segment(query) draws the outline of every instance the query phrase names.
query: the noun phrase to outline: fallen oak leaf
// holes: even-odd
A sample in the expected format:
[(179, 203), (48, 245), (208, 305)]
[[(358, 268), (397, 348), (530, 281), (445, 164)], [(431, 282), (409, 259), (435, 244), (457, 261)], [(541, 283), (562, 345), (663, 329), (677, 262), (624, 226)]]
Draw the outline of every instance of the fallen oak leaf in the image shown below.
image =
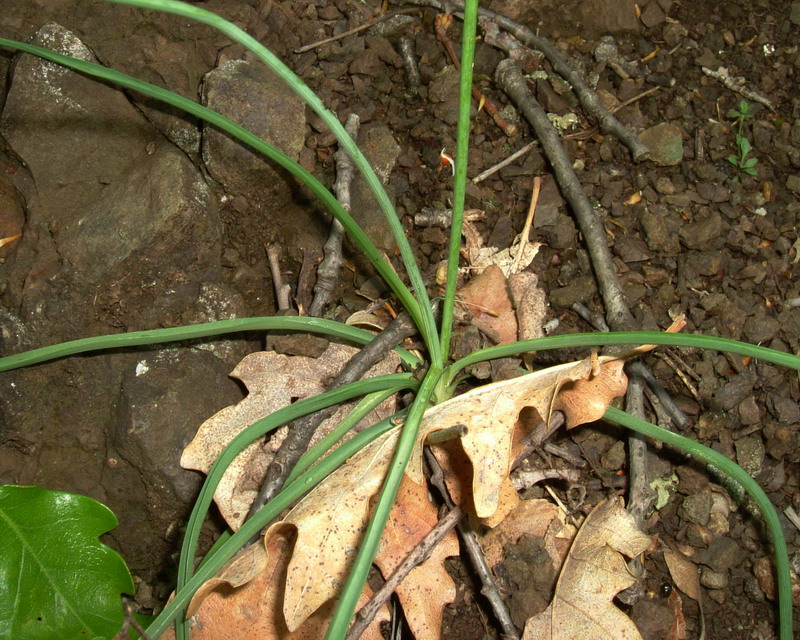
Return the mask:
[[(445, 605), (453, 601), (456, 595), (456, 586), (444, 567), (444, 558), (459, 554), (458, 538), (452, 530), (434, 549), (429, 558), (411, 571), (395, 591), (402, 606), (405, 619), (416, 640), (435, 640), (439, 638)], [(380, 547), (374, 561), (386, 579), (400, 565), (408, 554), (433, 528), (438, 521), (437, 511), (429, 501), (427, 488), (419, 485), (404, 476), (382, 537)]]
[(575, 537), (560, 574), (553, 599), (546, 610), (527, 621), (522, 640), (573, 640), (577, 638), (590, 638), (594, 640), (641, 640), (641, 636), (632, 621), (612, 603), (616, 594), (632, 585), (636, 580), (628, 571), (623, 555), (633, 557), (645, 552), (652, 540), (637, 529), (633, 519), (625, 510), (619, 497), (601, 502), (589, 515)]
[(496, 344), (506, 344), (517, 340), (517, 321), (508, 290), (506, 278), (501, 269), (495, 265), (490, 265), (461, 288), (458, 293), (458, 299), (461, 304), (472, 316), (471, 323), (484, 333)]
[(371, 499), (379, 490), (393, 455), (400, 431), (396, 429), (388, 432), (365, 447), (329, 476), (295, 506), (282, 521), (271, 526), (265, 535), (268, 540), (288, 524), (295, 525), (297, 535), (286, 582), (283, 611), (287, 626), (292, 631), (298, 629), (310, 615), (326, 602), (338, 595), (357, 552), (358, 546), (368, 523)]
[[(214, 578), (201, 587), (191, 601), (188, 612), (192, 625), (191, 636), (192, 640), (312, 640), (323, 638), (335, 607), (335, 601), (326, 602), (310, 616), (300, 628), (290, 632), (285, 622), (282, 610), (287, 569), (292, 552), (291, 526), (271, 536), (266, 546), (260, 542), (252, 545), (232, 561)], [(384, 606), (362, 636), (368, 640), (381, 640), (380, 623), (389, 619), (388, 610)], [(365, 604), (372, 595), (367, 586), (359, 601), (359, 605)], [(171, 630), (161, 636), (166, 640), (175, 640)]]
[[(427, 436), (436, 431), (461, 424), (466, 427), (468, 433), (459, 440), (473, 467), (472, 490), (474, 511), (478, 517), (485, 518), (494, 514), (500, 503), (500, 491), (510, 472), (514, 430), (524, 409), (530, 407), (546, 422), (554, 408), (566, 411), (568, 427), (601, 418), (613, 398), (624, 393), (626, 381), (619, 358), (601, 357), (595, 362), (589, 359), (548, 368), (520, 377), (483, 386), (434, 406), (426, 412), (406, 473), (418, 484), (425, 482), (422, 471), (422, 447)], [(577, 387), (577, 381), (595, 380), (590, 384)], [(560, 400), (562, 389), (568, 391), (568, 398)], [(599, 374), (592, 374), (599, 366)], [(606, 376), (613, 380), (604, 382)]]
[[(331, 343), (320, 357), (288, 356), (271, 352), (259, 352), (248, 355), (237, 366), (230, 376), (240, 380), (248, 389), (248, 395), (238, 403), (223, 409), (202, 424), (194, 438), (185, 448), (181, 458), (181, 467), (207, 473), (224, 448), (247, 426), (296, 400), (317, 395), (325, 391), (325, 383), (336, 375), (357, 350), (347, 346)], [(223, 517), (232, 529), (236, 530), (241, 526), (258, 491), (272, 457), (285, 436), (285, 429), (277, 431), (265, 446), (260, 442), (253, 443), (232, 461), (215, 492), (215, 501)], [(348, 405), (344, 406), (321, 425), (310, 445), (314, 444), (341, 420)], [(382, 362), (371, 369), (368, 376), (394, 372), (399, 361), (393, 353)], [(385, 416), (392, 401), (387, 401), (364, 421), (369, 425)]]

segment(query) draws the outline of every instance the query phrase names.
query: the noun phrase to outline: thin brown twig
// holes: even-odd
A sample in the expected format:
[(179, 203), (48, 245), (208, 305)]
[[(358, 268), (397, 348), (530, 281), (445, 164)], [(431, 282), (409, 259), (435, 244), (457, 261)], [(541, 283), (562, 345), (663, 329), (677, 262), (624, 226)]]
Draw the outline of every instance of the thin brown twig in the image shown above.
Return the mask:
[(152, 640), (146, 631), (138, 622), (133, 614), (133, 608), (131, 603), (127, 598), (123, 598), (124, 623), (119, 632), (115, 635), (113, 640), (127, 640), (129, 636), (129, 628), (132, 628), (139, 636), (143, 640)]
[[(553, 67), (554, 71), (566, 80), (571, 86), (583, 107), (598, 123), (602, 131), (614, 135), (631, 151), (634, 161), (638, 162), (647, 158), (650, 152), (633, 132), (628, 129), (601, 104), (596, 94), (591, 90), (577, 71), (571, 67), (558, 51), (544, 38), (536, 35), (528, 28), (504, 16), (485, 9), (479, 9), (479, 17), (494, 22), (521, 42), (543, 53)], [(453, 6), (463, 11), (463, 0), (407, 0), (417, 6), (429, 6), (443, 11), (445, 6)]]
[(455, 506), (433, 527), (386, 580), (384, 584), (374, 593), (372, 597), (358, 612), (355, 617), (355, 621), (346, 636), (344, 640), (358, 640), (369, 625), (378, 611), (391, 596), (398, 586), (413, 569), (427, 560), (435, 548), (454, 527), (460, 522), (464, 515), (460, 507)]
[[(487, 599), (501, 627), (502, 633), (508, 640), (519, 640), (519, 634), (513, 622), (509, 611), (502, 598), (493, 576), (481, 549), (474, 531), (466, 520), (461, 520), (458, 524), (464, 547), (482, 584), (481, 592)], [(448, 507), (454, 508), (453, 504), (446, 487), (441, 467), (429, 448), (425, 448), (425, 455), (432, 471), (430, 481), (439, 491)]]
[[(473, 84), (471, 88), (472, 95), (495, 122), (507, 137), (515, 137), (518, 133), (518, 127), (514, 124), (507, 121), (502, 117), (497, 109), (490, 99), (486, 96)], [(445, 17), (450, 14), (439, 14), (435, 20), (435, 30), (456, 69), (460, 70), (461, 67), (459, 58), (456, 53), (452, 43), (449, 39), (445, 31)]]
[[(494, 165), (473, 178), (472, 182), (477, 184), (486, 179), (501, 169), (529, 152), (540, 144), (538, 140), (534, 140), (518, 150), (505, 159)], [(616, 113), (623, 108), (632, 104), (661, 89), (663, 87), (653, 87), (616, 105), (609, 110), (612, 113)], [(592, 137), (600, 132), (599, 127), (593, 127), (564, 135), (564, 139), (584, 140)]]
[(531, 200), (523, 229), (520, 235), (520, 240), (511, 271), (511, 273), (517, 273), (519, 269), (519, 265), (525, 252), (526, 247), (529, 243), (529, 235), (540, 193), (541, 187), (541, 177), (537, 176), (534, 179)]
[[(319, 317), (331, 300), (333, 289), (337, 283), (340, 270), (344, 262), (343, 253), (343, 245), (344, 229), (340, 221), (334, 217), (329, 237), (324, 247), (325, 256), (317, 270), (317, 281), (314, 288), (314, 297), (308, 311), (309, 315), (313, 317)], [(340, 148), (335, 154), (336, 172), (337, 176), (334, 185), (334, 191), (337, 199), (346, 211), (350, 211), (351, 205), (351, 195), (350, 188), (355, 172), (355, 166), (351, 157), (344, 148)], [(352, 139), (357, 139), (360, 122), (359, 115), (352, 113), (346, 118), (345, 129)]]
[(673, 370), (696, 401), (702, 404), (702, 400), (699, 393), (686, 374), (682, 369), (670, 356), (665, 353), (657, 353), (656, 356), (664, 361)]
[(288, 284), (284, 282), (280, 264), (280, 249), (275, 245), (267, 245), (265, 247), (269, 263), (276, 295), (277, 304), (279, 310), (286, 310), (290, 309), (289, 294), (292, 288)]
[(334, 42), (358, 33), (388, 20), (397, 15), (413, 13), (418, 13), (420, 9), (414, 8), (401, 8), (386, 13), (373, 19), (366, 23), (345, 31), (337, 35), (326, 38), (300, 47), (294, 50), (294, 54), (300, 54), (314, 49), (320, 46)]

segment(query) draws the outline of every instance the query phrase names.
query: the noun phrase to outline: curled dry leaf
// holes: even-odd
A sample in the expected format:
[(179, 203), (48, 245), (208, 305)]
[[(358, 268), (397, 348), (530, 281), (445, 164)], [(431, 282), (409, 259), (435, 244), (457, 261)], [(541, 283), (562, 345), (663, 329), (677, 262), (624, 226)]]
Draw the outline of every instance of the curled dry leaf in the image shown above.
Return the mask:
[[(357, 350), (347, 346), (331, 343), (321, 357), (288, 356), (271, 352), (260, 352), (247, 355), (230, 374), (244, 383), (249, 393), (239, 404), (224, 408), (201, 425), (195, 437), (184, 450), (181, 460), (181, 467), (207, 472), (224, 448), (247, 426), (296, 400), (314, 396), (324, 391), (326, 382), (336, 375)], [(279, 430), (269, 442), (266, 450), (261, 443), (254, 443), (244, 450), (231, 464), (215, 492), (215, 502), (229, 526), (235, 530), (241, 525), (256, 494), (270, 462), (285, 434)], [(371, 369), (368, 376), (394, 372), (398, 364), (397, 356), (392, 353), (382, 362)], [(346, 405), (322, 424), (311, 444), (315, 443), (340, 421), (346, 409)], [(392, 401), (387, 401), (365, 420), (365, 424), (371, 424), (391, 413)]]
[(289, 566), (283, 605), (284, 616), (288, 628), (293, 631), (300, 627), (310, 615), (327, 601), (337, 596), (355, 557), (359, 543), (368, 523), (371, 499), (379, 490), (393, 454), (400, 431), (392, 430), (375, 440), (349, 459), (347, 463), (329, 476), (295, 506), (280, 523), (273, 524), (266, 533), (267, 539), (283, 531), (286, 524), (294, 525), (297, 531), (295, 546)]
[(610, 499), (599, 504), (589, 515), (576, 535), (561, 571), (552, 602), (544, 612), (528, 620), (522, 640), (571, 640), (583, 638), (595, 640), (641, 640), (641, 636), (632, 621), (613, 604), (613, 599), (617, 593), (634, 584), (635, 578), (629, 573), (623, 556), (632, 557), (639, 555), (650, 545), (650, 538), (638, 530), (633, 519), (625, 510), (620, 499)]
[[(600, 418), (614, 397), (625, 392), (625, 380), (621, 362), (614, 358), (600, 357), (594, 367), (590, 359), (549, 368), (521, 377), (486, 385), (437, 405), (426, 412), (416, 447), (409, 462), (408, 473), (417, 484), (423, 484), (422, 461), (422, 447), (425, 438), (432, 432), (460, 424), (466, 425), (468, 433), (459, 440), (472, 465), (472, 491), (475, 514), (483, 518), (493, 515), (500, 504), (500, 488), (507, 480), (511, 466), (513, 434), (524, 408), (533, 408), (546, 423), (553, 409), (565, 411), (569, 427)], [(593, 368), (599, 368), (599, 372), (593, 376)], [(470, 506), (462, 503), (463, 509)]]
[(663, 555), (673, 581), (677, 588), (691, 598), (699, 602), (701, 599), (701, 592), (699, 580), (699, 570), (696, 564), (681, 554), (671, 549), (665, 549)]
[[(444, 558), (459, 554), (458, 538), (452, 530), (435, 548), (427, 560), (413, 569), (396, 590), (407, 623), (416, 640), (434, 640), (439, 637), (445, 605), (454, 601), (457, 588), (444, 567)], [(382, 538), (379, 551), (374, 561), (386, 579), (398, 567), (408, 554), (430, 531), (438, 521), (436, 509), (430, 503), (426, 487), (418, 485), (405, 476), (398, 490), (397, 498)]]
[(506, 278), (501, 269), (495, 265), (491, 265), (478, 275), (473, 278), (463, 287), (458, 291), (460, 304), (472, 315), (471, 323), (484, 333), (496, 344), (506, 344), (517, 340), (517, 320), (509, 295)]
[[(333, 601), (324, 604), (297, 629), (290, 632), (283, 618), (282, 607), (287, 570), (292, 550), (290, 538), (285, 527), (282, 533), (273, 535), (269, 540), (266, 548), (260, 543), (251, 545), (244, 553), (233, 560), (218, 576), (204, 585), (193, 598), (189, 610), (192, 627), (191, 640), (319, 640), (324, 636), (335, 606)], [(361, 638), (381, 640), (380, 623), (389, 619), (389, 614), (384, 606)], [(370, 598), (371, 592), (367, 586), (359, 602), (360, 607)], [(175, 637), (165, 633), (161, 638)]]

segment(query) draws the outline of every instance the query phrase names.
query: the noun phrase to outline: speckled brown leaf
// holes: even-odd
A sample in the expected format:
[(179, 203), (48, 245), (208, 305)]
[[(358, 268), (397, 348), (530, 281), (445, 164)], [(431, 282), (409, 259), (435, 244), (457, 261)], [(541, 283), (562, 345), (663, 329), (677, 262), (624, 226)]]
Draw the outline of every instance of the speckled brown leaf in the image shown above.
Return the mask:
[(543, 541), (543, 546), (556, 567), (561, 567), (576, 532), (574, 527), (567, 523), (566, 516), (558, 506), (545, 499), (522, 500), (498, 526), (479, 535), (480, 544), (489, 566), (493, 568), (503, 560), (504, 550), (509, 544), (515, 544), (523, 534), (531, 535)]
[(636, 581), (628, 571), (624, 557), (634, 557), (648, 549), (651, 539), (637, 529), (632, 517), (625, 511), (621, 499), (613, 498), (600, 503), (589, 515), (578, 532), (562, 568), (552, 602), (544, 612), (527, 620), (522, 640), (572, 640), (576, 639), (609, 640), (641, 640), (641, 636), (633, 622), (612, 603), (616, 594), (632, 585)]
[(295, 630), (324, 603), (338, 595), (357, 552), (358, 545), (367, 526), (370, 510), (370, 500), (379, 490), (393, 454), (399, 431), (394, 429), (371, 443), (348, 460), (346, 464), (330, 475), (290, 511), (282, 523), (277, 523), (268, 529), (267, 538), (271, 537), (276, 527), (283, 528), (287, 522), (297, 528), (297, 538), (288, 571), (283, 610), (287, 626), (290, 630)]
[[(237, 404), (221, 410), (201, 425), (195, 437), (184, 450), (181, 460), (181, 467), (207, 472), (226, 445), (247, 426), (296, 400), (313, 396), (325, 391), (325, 384), (339, 372), (356, 350), (347, 346), (331, 343), (321, 357), (288, 356), (271, 352), (259, 352), (248, 355), (237, 366), (231, 375), (244, 383), (248, 390), (248, 396)], [(286, 433), (280, 429), (270, 440), (266, 447), (260, 443), (254, 443), (246, 449), (232, 462), (215, 493), (215, 500), (225, 520), (234, 531), (241, 525), (256, 494), (267, 467)], [(399, 362), (393, 352), (388, 358), (371, 369), (368, 376), (394, 372)], [(338, 423), (347, 409), (343, 408), (323, 423), (314, 438), (312, 445)], [(366, 425), (373, 423), (391, 413), (391, 401), (387, 401), (365, 420)]]
[(664, 549), (664, 558), (673, 581), (678, 589), (694, 600), (699, 602), (701, 599), (701, 593), (699, 579), (699, 569), (696, 564), (681, 554), (671, 549)]
[[(455, 600), (456, 586), (443, 566), (444, 558), (459, 554), (458, 538), (452, 530), (435, 548), (428, 560), (413, 569), (396, 590), (407, 623), (416, 640), (435, 640), (439, 637), (445, 605)], [(438, 519), (436, 509), (430, 504), (427, 493), (427, 487), (418, 485), (405, 476), (398, 490), (397, 498), (390, 515), (375, 562), (386, 579), (435, 525)]]
[(471, 322), (497, 344), (506, 344), (517, 340), (517, 321), (515, 312), (512, 306), (505, 275), (497, 265), (491, 265), (479, 274), (471, 279), (458, 293), (460, 302), (463, 306), (472, 316)]
[[(420, 485), (423, 481), (422, 466), (422, 445), (427, 435), (435, 431), (461, 424), (466, 426), (468, 433), (459, 440), (472, 465), (472, 492), (475, 514), (483, 519), (494, 514), (500, 503), (501, 487), (508, 477), (512, 458), (513, 433), (524, 408), (532, 407), (546, 422), (553, 408), (564, 409), (572, 426), (579, 419), (593, 420), (601, 416), (614, 396), (625, 392), (624, 386), (619, 385), (621, 370), (614, 358), (601, 357), (595, 361), (588, 359), (549, 368), (529, 375), (484, 386), (435, 406), (426, 412), (417, 445), (409, 463), (408, 472), (411, 478)], [(568, 403), (559, 401), (562, 391), (573, 392), (575, 383), (584, 380), (595, 381), (592, 386), (584, 388), (580, 394), (571, 393)], [(604, 381), (610, 375), (615, 382)], [(592, 409), (583, 409), (584, 405)]]
[[(192, 623), (191, 640), (322, 640), (335, 607), (335, 601), (326, 602), (310, 616), (300, 628), (290, 632), (283, 618), (282, 607), (287, 569), (292, 550), (292, 546), (285, 526), (281, 533), (273, 535), (269, 540), (266, 550), (262, 544), (254, 544), (227, 566), (217, 577), (205, 584), (192, 600), (189, 611)], [(390, 618), (385, 606), (361, 637), (371, 640), (381, 640), (380, 623)], [(360, 607), (370, 598), (371, 592), (367, 586), (359, 602)], [(175, 638), (171, 633), (165, 633), (162, 638)]]

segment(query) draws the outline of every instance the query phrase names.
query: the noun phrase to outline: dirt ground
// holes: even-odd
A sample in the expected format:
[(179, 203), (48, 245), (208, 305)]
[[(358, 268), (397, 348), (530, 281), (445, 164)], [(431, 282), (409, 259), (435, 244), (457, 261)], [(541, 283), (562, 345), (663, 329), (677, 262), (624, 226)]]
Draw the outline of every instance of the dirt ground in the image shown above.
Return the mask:
[[(668, 147), (661, 124), (670, 124), (674, 158), (635, 163), (620, 142), (597, 132), (567, 87), (542, 61), (529, 80), (546, 112), (578, 115), (563, 131), (565, 147), (604, 227), (631, 310), (642, 329), (663, 329), (681, 312), (690, 321), (685, 331), (734, 338), (798, 354), (800, 329), (800, 90), (800, 2), (760, 0), (730, 2), (651, 0), (638, 6), (627, 0), (494, 0), (488, 6), (550, 39), (589, 80), (609, 107), (629, 100), (616, 114), (630, 128)], [(4, 49), (0, 54), (0, 238), (23, 235), (0, 248), (0, 345), (3, 355), (80, 337), (238, 317), (271, 315), (277, 308), (264, 245), (280, 246), (283, 271), (295, 299), (306, 306), (330, 222), (304, 189), (190, 117), (84, 78), (57, 73)], [(180, 535), (200, 477), (178, 467), (179, 452), (205, 418), (242, 397), (242, 389), (226, 376), (246, 353), (263, 347), (260, 335), (248, 335), (178, 348), (151, 348), (74, 358), (3, 375), (0, 384), (0, 479), (85, 493), (109, 505), (121, 522), (108, 541), (119, 549), (139, 582), (141, 606), (156, 608), (169, 593)], [(363, 122), (359, 143), (383, 174), (431, 289), (448, 240), (442, 228), (414, 226), (414, 216), (424, 208), (446, 208), (452, 196), (452, 177), (438, 154), (455, 150), (456, 73), (433, 29), (436, 10), (408, 7), (422, 85), (410, 91), (396, 36), (365, 30), (299, 54), (295, 49), (362, 24), (380, 8), (375, 0), (209, 0), (201, 5), (233, 21), (271, 48), (341, 117), (356, 112)], [(272, 139), (327, 185), (332, 185), (335, 139), (312, 113), (297, 106), (242, 50), (208, 28), (171, 16), (86, 0), (3, 0), (0, 37), (53, 44), (215, 107)], [(781, 516), (795, 570), (799, 569), (800, 532), (783, 511), (800, 508), (800, 389), (795, 373), (738, 357), (677, 348), (646, 360), (690, 421), (678, 430), (737, 460), (764, 487)], [(765, 533), (746, 505), (735, 504), (706, 472), (667, 450), (651, 451), (648, 464), (661, 498), (645, 529), (667, 543), (691, 550), (703, 569), (706, 638), (773, 638), (776, 620)], [(476, 225), (487, 245), (507, 248), (523, 227), (534, 175), (544, 179), (531, 239), (543, 244), (531, 267), (545, 283), (556, 334), (593, 330), (573, 309), (574, 302), (602, 311), (587, 253), (540, 149), (535, 149), (468, 189), (467, 206), (485, 213)], [(552, 485), (565, 503), (580, 513), (625, 487), (626, 451), (619, 431), (600, 425), (557, 434), (552, 440), (585, 463), (576, 486)], [(499, 637), (469, 566), (455, 560), (451, 568), (460, 590), (445, 620), (444, 640)], [(645, 595), (627, 610), (647, 640), (667, 637), (675, 618), (669, 573), (659, 554), (646, 561)], [(480, 174), (532, 140), (529, 125), (518, 119), (519, 134), (509, 138), (482, 109), (473, 122), (469, 177)], [(343, 319), (369, 304), (356, 290), (375, 290), (368, 268), (352, 254), (329, 316)], [(734, 116), (742, 96), (703, 68), (743, 79), (752, 115), (742, 127), (757, 163), (749, 176), (727, 159), (737, 152)], [(518, 117), (491, 78), (504, 53), (478, 42), (475, 83), (510, 121)], [(504, 587), (512, 601), (524, 599), (534, 552), (519, 542), (506, 569)], [(380, 248), (394, 248), (358, 184), (353, 208)], [(700, 635), (698, 606), (684, 597), (687, 637)], [(595, 47), (610, 35), (622, 62), (598, 62)], [(532, 454), (532, 467), (551, 467), (551, 453)], [(540, 354), (541, 366), (582, 354)], [(456, 20), (448, 33), (457, 46), (460, 24)]]

